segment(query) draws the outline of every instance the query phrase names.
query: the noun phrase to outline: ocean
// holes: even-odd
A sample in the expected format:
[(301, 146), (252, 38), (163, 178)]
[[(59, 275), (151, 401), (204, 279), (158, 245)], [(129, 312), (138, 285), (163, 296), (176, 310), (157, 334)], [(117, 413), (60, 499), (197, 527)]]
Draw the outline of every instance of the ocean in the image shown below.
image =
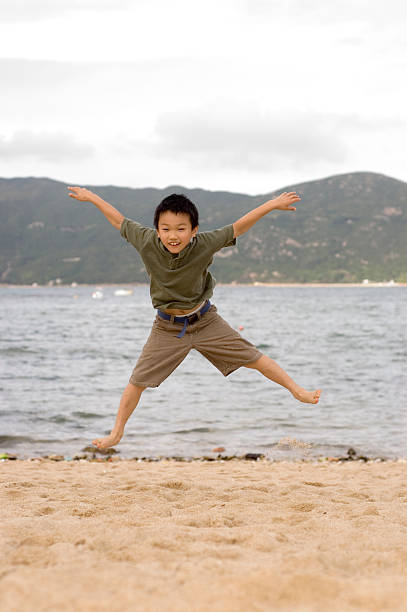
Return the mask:
[[(116, 449), (122, 458), (176, 456), (186, 457), (217, 456), (213, 449), (222, 445), (225, 455), (260, 453), (275, 460), (343, 456), (351, 446), (360, 455), (392, 459), (407, 456), (406, 377), (407, 351), (407, 287), (284, 287), (227, 285), (216, 287), (212, 302), (233, 328), (244, 327), (240, 333), (281, 365), (296, 382), (307, 389), (323, 388), (320, 404), (310, 405), (297, 402), (288, 391), (244, 366), (225, 378), (201, 355), (193, 350), (173, 374), (157, 389), (147, 389), (127, 424), (124, 436)], [(108, 434), (113, 426), (120, 397), (145, 342), (155, 315), (146, 285), (130, 286), (132, 295), (116, 296), (117, 286), (100, 286), (101, 298), (94, 299), (95, 286), (59, 287), (0, 287), (0, 451), (16, 454), (22, 458), (56, 454), (72, 457), (97, 438)]]

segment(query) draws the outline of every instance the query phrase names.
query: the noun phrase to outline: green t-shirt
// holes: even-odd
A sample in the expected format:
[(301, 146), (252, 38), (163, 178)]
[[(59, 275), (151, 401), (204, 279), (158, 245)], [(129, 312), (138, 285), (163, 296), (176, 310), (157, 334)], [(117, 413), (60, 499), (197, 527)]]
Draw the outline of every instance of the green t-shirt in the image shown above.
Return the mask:
[(159, 238), (155, 229), (145, 227), (131, 219), (125, 218), (122, 223), (120, 230), (121, 235), (138, 250), (143, 261), (150, 279), (150, 294), (154, 308), (190, 310), (212, 296), (216, 280), (210, 273), (208, 269), (213, 260), (214, 253), (227, 246), (232, 246), (236, 244), (236, 240), (232, 224), (212, 231), (199, 233), (191, 241), (180, 253), (173, 254), (166, 249)]

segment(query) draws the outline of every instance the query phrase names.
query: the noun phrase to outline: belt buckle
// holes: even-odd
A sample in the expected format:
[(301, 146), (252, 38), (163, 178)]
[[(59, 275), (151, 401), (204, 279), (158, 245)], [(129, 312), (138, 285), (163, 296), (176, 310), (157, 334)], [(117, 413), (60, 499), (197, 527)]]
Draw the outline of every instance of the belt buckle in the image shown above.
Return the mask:
[(198, 319), (197, 313), (195, 313), (189, 317), (188, 318), (188, 323), (191, 324), (195, 323)]

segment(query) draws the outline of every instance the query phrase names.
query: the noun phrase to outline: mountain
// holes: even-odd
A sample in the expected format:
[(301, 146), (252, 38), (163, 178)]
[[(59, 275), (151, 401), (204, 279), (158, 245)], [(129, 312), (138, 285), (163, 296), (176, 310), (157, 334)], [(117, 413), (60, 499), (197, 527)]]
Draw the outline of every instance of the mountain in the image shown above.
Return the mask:
[[(197, 205), (200, 215), (200, 230), (204, 231), (232, 223), (248, 211), (284, 191), (296, 191), (302, 196), (295, 212), (273, 211), (237, 240), (237, 246), (220, 251), (215, 257), (211, 270), (219, 282), (359, 282), (365, 279), (407, 281), (407, 183), (377, 173), (355, 172), (284, 187), (274, 192), (254, 196), (223, 191), (209, 191), (173, 185), (162, 189), (149, 188), (135, 189), (112, 186), (86, 186), (116, 207), (126, 216), (152, 227), (154, 208), (169, 193), (184, 193)], [(45, 283), (58, 278), (64, 283), (146, 282), (148, 278), (138, 252), (123, 239), (92, 204), (80, 202), (68, 197), (67, 184), (48, 178), (0, 178), (0, 282), (20, 284)]]

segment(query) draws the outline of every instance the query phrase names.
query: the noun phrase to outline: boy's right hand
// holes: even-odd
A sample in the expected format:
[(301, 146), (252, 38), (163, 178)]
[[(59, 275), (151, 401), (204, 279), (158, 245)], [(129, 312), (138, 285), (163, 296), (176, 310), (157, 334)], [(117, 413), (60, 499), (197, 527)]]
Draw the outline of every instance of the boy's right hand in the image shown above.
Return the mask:
[(96, 195), (96, 194), (85, 188), (79, 187), (66, 187), (74, 193), (69, 193), (69, 196), (76, 199), (80, 201), (87, 201), (92, 202)]

